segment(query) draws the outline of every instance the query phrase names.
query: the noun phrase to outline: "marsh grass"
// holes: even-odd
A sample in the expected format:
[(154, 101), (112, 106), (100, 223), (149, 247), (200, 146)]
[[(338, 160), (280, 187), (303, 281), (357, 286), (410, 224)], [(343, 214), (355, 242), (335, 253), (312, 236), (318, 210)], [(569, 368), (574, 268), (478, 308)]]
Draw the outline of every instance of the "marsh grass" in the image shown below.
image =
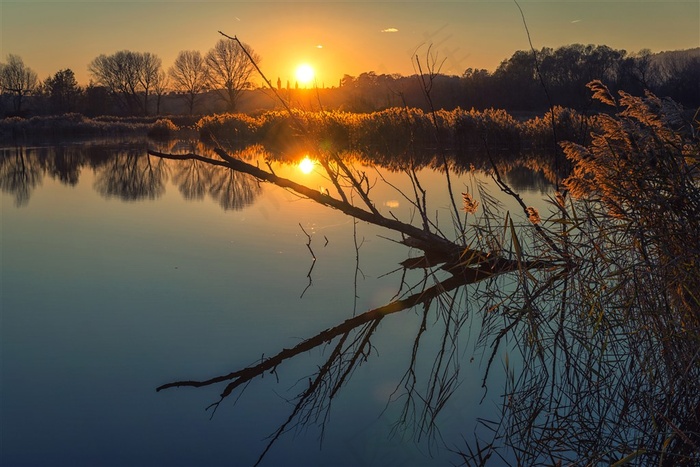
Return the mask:
[[(291, 108), (293, 115), (283, 111), (269, 111), (254, 117), (242, 114), (223, 114), (204, 117), (196, 124), (203, 139), (230, 143), (232, 147), (253, 143), (263, 144), (274, 152), (284, 149), (298, 136), (297, 121), (303, 122), (309, 135), (313, 136), (325, 149), (330, 151), (357, 150), (386, 157), (400, 156), (416, 149), (428, 152), (436, 150), (436, 137), (440, 144), (454, 153), (463, 153), (486, 145), (491, 149), (515, 151), (525, 149), (552, 150), (551, 116), (535, 117), (525, 120), (518, 120), (504, 110), (488, 109), (483, 111), (456, 109), (451, 111), (439, 110), (432, 113), (413, 108), (400, 108), (396, 107), (370, 113), (356, 113), (337, 111), (307, 111)], [(596, 125), (596, 119), (582, 115), (573, 110), (556, 107), (553, 111), (555, 124), (560, 133), (570, 141), (585, 142), (589, 127)]]
[[(515, 290), (494, 286), (484, 297), (493, 313), (485, 313), (480, 343), (494, 357), (502, 350), (521, 356), (522, 366), (505, 365), (508, 376), (500, 418), (481, 422), (492, 438), (471, 438), (462, 453), (466, 465), (483, 465), (495, 456), (502, 455), (516, 465), (697, 465), (700, 457), (700, 304), (698, 300), (700, 244), (700, 200), (697, 122), (685, 121), (678, 106), (649, 94), (640, 99), (621, 92), (617, 99), (598, 82), (590, 83), (595, 98), (614, 107), (616, 113), (598, 117), (601, 124), (586, 146), (569, 142), (561, 144), (575, 170), (563, 183), (574, 198), (567, 200), (560, 192), (551, 198), (552, 209), (540, 225), (571, 260), (572, 269), (566, 273), (537, 270), (521, 275)], [(540, 258), (558, 254), (532, 228), (515, 233)]]

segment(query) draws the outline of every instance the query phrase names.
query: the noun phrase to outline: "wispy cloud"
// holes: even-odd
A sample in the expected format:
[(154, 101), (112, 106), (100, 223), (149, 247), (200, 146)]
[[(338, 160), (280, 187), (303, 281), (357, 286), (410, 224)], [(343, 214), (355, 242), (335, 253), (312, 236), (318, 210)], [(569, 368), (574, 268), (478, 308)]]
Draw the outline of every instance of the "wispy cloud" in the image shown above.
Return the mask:
[(380, 31), (383, 33), (394, 33), (400, 31), (396, 28), (395, 28), (391, 27), (393, 28), (387, 28)]
[(578, 23), (582, 21), (581, 19), (577, 19), (570, 22), (573, 24)]

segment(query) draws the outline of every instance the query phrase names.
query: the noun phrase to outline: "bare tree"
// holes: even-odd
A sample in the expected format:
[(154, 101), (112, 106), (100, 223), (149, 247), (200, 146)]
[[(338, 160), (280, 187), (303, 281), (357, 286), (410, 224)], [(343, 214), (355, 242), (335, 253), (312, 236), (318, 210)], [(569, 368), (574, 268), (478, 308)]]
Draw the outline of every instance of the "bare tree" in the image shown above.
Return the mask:
[(159, 73), (161, 72), (161, 59), (154, 54), (146, 52), (146, 53), (139, 54), (139, 65), (138, 69), (139, 81), (144, 93), (144, 111), (145, 115), (148, 115), (148, 104), (149, 92), (153, 90), (159, 77)]
[(153, 84), (153, 91), (156, 96), (156, 115), (160, 115), (160, 108), (162, 96), (169, 90), (170, 84), (167, 74), (163, 70), (159, 70), (155, 77)]
[(178, 55), (173, 65), (169, 70), (169, 74), (173, 82), (173, 86), (175, 90), (183, 94), (187, 101), (189, 109), (189, 114), (193, 113), (196, 100), (201, 93), (207, 89), (208, 75), (206, 64), (204, 59), (199, 51), (181, 51)]
[[(156, 55), (149, 53), (142, 53), (123, 50), (108, 56), (103, 54), (94, 59), (89, 66), (89, 70), (98, 84), (106, 86), (114, 94), (121, 97), (121, 103), (129, 113), (148, 113), (148, 96), (158, 72), (161, 68), (161, 60)], [(143, 102), (141, 98), (143, 93)]]
[(8, 92), (15, 95), (14, 104), (14, 108), (15, 112), (21, 112), (22, 101), (23, 97), (33, 92), (36, 88), (38, 84), (37, 74), (30, 68), (25, 65), (21, 57), (9, 53), (6, 64), (0, 64), (0, 87), (3, 92)]
[(243, 90), (251, 87), (250, 76), (255, 70), (251, 62), (243, 51), (243, 47), (257, 64), (261, 58), (254, 52), (250, 46), (244, 43), (242, 45), (235, 41), (225, 38), (220, 40), (206, 55), (206, 62), (209, 73), (209, 83), (213, 89), (217, 89), (220, 96), (227, 102), (227, 110), (231, 112), (236, 111), (237, 103)]
[(95, 58), (89, 65), (88, 69), (95, 79), (97, 83), (106, 87), (116, 96), (121, 97), (120, 102), (125, 109), (131, 113), (135, 113), (140, 106), (140, 101), (137, 96), (137, 92), (139, 85), (138, 60), (137, 54), (131, 51), (123, 50), (108, 56), (103, 54)]

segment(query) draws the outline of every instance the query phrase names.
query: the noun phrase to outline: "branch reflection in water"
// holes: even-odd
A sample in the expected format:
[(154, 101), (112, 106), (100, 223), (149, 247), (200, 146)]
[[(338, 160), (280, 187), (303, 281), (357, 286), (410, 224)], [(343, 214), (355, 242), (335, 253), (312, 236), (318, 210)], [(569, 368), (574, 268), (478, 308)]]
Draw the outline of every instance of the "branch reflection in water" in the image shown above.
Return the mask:
[[(625, 464), (634, 459), (651, 464), (692, 464), (698, 461), (700, 438), (700, 380), (697, 283), (698, 245), (686, 250), (684, 271), (661, 272), (669, 259), (656, 252), (670, 250), (664, 239), (646, 231), (629, 232), (632, 225), (649, 221), (644, 211), (628, 210), (613, 217), (590, 191), (576, 190), (580, 200), (573, 200), (558, 192), (551, 194), (548, 214), (526, 205), (501, 176), (494, 162), (493, 173), (498, 186), (515, 200), (532, 223), (519, 224), (481, 184), (477, 189), (482, 210), (478, 217), (453, 220), (454, 237), (449, 238), (429, 213), (415, 165), (410, 160), (401, 167), (411, 181), (414, 195), (398, 194), (411, 202), (421, 227), (381, 213), (372, 200), (368, 173), (352, 165), (342, 154), (320, 151), (316, 154), (336, 192), (330, 195), (276, 175), (270, 162), (265, 171), (218, 146), (210, 156), (149, 151), (153, 156), (225, 167), (279, 186), (365, 222), (381, 226), (401, 237), (393, 239), (422, 254), (403, 263), (402, 276), (395, 300), (347, 320), (251, 366), (205, 380), (172, 381), (157, 388), (222, 386), (221, 398), (210, 406), (212, 414), (227, 397), (240, 394), (250, 382), (306, 351), (330, 344), (330, 352), (297, 395), (291, 411), (273, 434), (258, 463), (283, 434), (311, 423), (326, 427), (333, 399), (360, 365), (372, 357), (372, 336), (385, 316), (418, 307), (423, 324), (416, 330), (410, 363), (390, 400), (402, 404), (396, 430), (412, 429), (416, 439), (430, 437), (439, 441), (440, 413), (462, 382), (460, 334), (473, 309), (479, 312), (481, 330), (476, 345), (487, 359), (483, 383), (501, 362), (506, 379), (500, 417), (478, 420), (481, 427), (469, 438), (469, 421), (465, 421), (465, 446), (458, 450), (465, 464), (482, 465), (493, 459), (520, 465), (567, 462)], [(663, 206), (674, 211), (672, 227), (697, 240), (699, 191), (697, 181), (698, 142), (693, 133), (673, 133), (660, 122), (675, 120), (651, 98), (648, 102), (623, 96), (624, 112), (606, 122), (592, 144), (602, 165), (607, 141), (645, 134), (662, 137), (643, 140), (668, 157), (669, 165), (659, 172), (681, 186), (687, 203)], [(592, 176), (599, 179), (597, 186), (607, 183), (610, 175), (578, 154), (582, 147), (568, 144), (566, 153), (579, 163), (568, 184), (575, 189)], [(431, 326), (441, 335), (426, 374), (419, 372), (422, 340)], [(626, 197), (638, 195), (624, 190), (607, 199), (618, 208), (630, 206)], [(419, 280), (409, 273), (415, 268), (424, 271)], [(640, 150), (638, 146), (626, 146), (628, 152)], [(475, 210), (472, 197), (466, 211)]]

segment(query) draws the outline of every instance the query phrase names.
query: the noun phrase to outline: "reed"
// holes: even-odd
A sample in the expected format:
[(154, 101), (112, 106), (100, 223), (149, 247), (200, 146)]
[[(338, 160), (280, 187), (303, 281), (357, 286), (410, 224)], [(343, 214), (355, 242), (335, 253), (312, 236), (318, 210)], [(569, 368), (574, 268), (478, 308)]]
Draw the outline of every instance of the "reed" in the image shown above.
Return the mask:
[[(536, 117), (524, 121), (518, 120), (504, 110), (488, 109), (482, 111), (457, 109), (449, 111), (439, 110), (434, 113), (435, 118), (419, 109), (397, 107), (369, 113), (356, 113), (336, 111), (307, 111), (291, 108), (292, 116), (287, 111), (268, 111), (254, 117), (242, 114), (223, 114), (204, 117), (196, 124), (202, 140), (230, 144), (232, 148), (254, 143), (263, 145), (274, 152), (284, 153), (300, 139), (295, 120), (302, 122), (311, 137), (326, 149), (338, 151), (357, 150), (382, 157), (405, 155), (409, 151), (436, 152), (436, 138), (434, 125), (437, 125), (438, 139), (445, 148), (453, 153), (464, 154), (487, 145), (492, 150), (520, 151), (524, 149), (550, 151), (552, 146), (550, 116)], [(571, 109), (555, 108), (553, 118), (561, 134), (573, 141), (582, 142), (593, 121)]]
[[(700, 326), (699, 275), (700, 243), (700, 142), (697, 137), (698, 121), (685, 121), (680, 107), (649, 94), (641, 98), (622, 93), (616, 98), (599, 82), (589, 84), (596, 99), (613, 107), (613, 113), (596, 116), (597, 127), (587, 144), (561, 143), (574, 169), (564, 182), (565, 191), (551, 198), (552, 211), (539, 220), (549, 239), (556, 241), (556, 250), (530, 228), (514, 234), (539, 258), (566, 253), (574, 266), (566, 275), (539, 270), (522, 276), (514, 292), (494, 287), (483, 298), (500, 312), (484, 315), (481, 343), (494, 359), (498, 351), (518, 355), (523, 364), (507, 366), (508, 381), (499, 423), (481, 425), (492, 437), (478, 437), (469, 443), (462, 456), (467, 465), (482, 465), (482, 460), (498, 453), (510, 453), (522, 465), (541, 464), (696, 465), (700, 458)], [(507, 344), (509, 336), (518, 343)]]

